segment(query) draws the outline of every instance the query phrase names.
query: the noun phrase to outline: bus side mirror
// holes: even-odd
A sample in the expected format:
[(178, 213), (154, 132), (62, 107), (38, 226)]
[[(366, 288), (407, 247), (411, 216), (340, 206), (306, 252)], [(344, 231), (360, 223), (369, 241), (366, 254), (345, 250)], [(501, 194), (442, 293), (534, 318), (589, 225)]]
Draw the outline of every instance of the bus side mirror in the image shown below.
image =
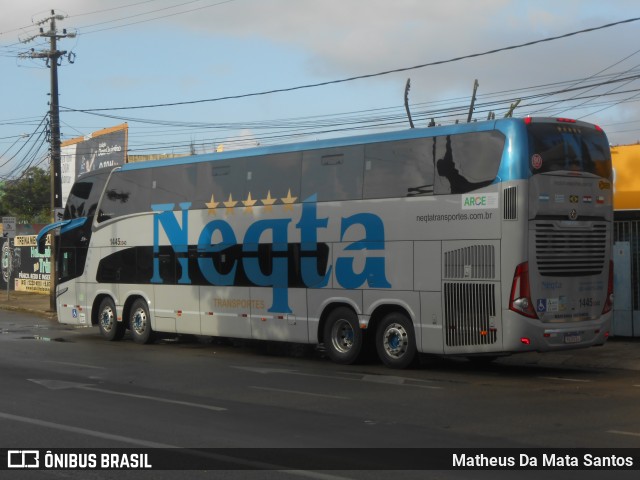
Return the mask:
[(47, 240), (49, 234), (45, 234), (43, 235), (38, 235), (37, 239), (37, 243), (38, 253), (42, 255), (45, 253)]

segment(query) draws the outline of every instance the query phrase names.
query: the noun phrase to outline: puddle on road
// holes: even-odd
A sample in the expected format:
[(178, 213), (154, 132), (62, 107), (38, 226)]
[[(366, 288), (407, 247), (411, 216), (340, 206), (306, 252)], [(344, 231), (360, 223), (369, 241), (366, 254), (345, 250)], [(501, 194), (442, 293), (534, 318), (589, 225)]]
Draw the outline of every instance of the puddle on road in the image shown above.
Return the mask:
[(55, 338), (48, 337), (36, 335), (32, 335), (30, 336), (26, 336), (20, 337), (20, 339), (31, 340), (36, 340), (48, 342), (64, 342), (73, 343), (68, 340), (64, 338), (59, 337)]

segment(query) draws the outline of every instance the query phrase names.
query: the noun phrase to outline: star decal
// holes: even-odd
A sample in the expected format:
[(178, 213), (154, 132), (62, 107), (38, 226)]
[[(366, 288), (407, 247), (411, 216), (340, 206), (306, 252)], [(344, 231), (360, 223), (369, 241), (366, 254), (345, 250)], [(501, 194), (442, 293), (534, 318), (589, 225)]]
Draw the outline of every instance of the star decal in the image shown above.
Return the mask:
[(278, 200), (276, 199), (271, 197), (269, 189), (267, 196), (267, 198), (263, 199), (261, 199), (262, 204), (266, 207), (264, 210), (268, 212), (272, 210), (272, 208), (273, 204)]
[(233, 208), (238, 202), (233, 200), (232, 198), (232, 194), (230, 194), (229, 197), (228, 201), (222, 203), (224, 204), (226, 208), (227, 214), (232, 214), (233, 212)]
[(212, 194), (210, 202), (204, 204), (209, 208), (208, 213), (211, 215), (215, 215), (216, 211), (216, 207), (218, 206), (220, 202), (215, 202), (214, 197), (214, 195)]
[(272, 197), (270, 189), (267, 192), (266, 198), (256, 199), (252, 198), (251, 192), (248, 192), (246, 199), (238, 201), (233, 199), (233, 194), (230, 193), (227, 201), (215, 201), (215, 194), (211, 193), (211, 198), (209, 202), (204, 202), (208, 210), (208, 215), (216, 215), (218, 208), (224, 206), (226, 209), (226, 214), (230, 215), (234, 213), (234, 206), (245, 206), (244, 213), (251, 213), (254, 207), (259, 205), (259, 201), (265, 208), (265, 212), (271, 212), (274, 206), (278, 201), (282, 202), (285, 211), (293, 211), (294, 205), (299, 198), (292, 196), (291, 189), (288, 189), (287, 196), (282, 198), (276, 197)]
[(297, 197), (292, 197), (291, 195), (291, 191), (289, 188), (287, 197), (279, 199), (283, 202), (286, 211), (287, 210), (293, 210), (293, 204), (297, 199)]
[(251, 212), (253, 207), (257, 201), (258, 200), (253, 200), (251, 197), (251, 193), (249, 192), (246, 200), (242, 202), (245, 207), (245, 213)]

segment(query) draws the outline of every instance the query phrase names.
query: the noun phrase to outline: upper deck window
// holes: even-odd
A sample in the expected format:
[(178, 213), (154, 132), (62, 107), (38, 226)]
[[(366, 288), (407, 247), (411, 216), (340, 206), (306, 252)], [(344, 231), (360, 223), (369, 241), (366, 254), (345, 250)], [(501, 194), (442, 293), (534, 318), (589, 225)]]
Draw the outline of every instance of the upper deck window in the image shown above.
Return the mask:
[(433, 139), (433, 159), (436, 171), (435, 184), (435, 194), (463, 194), (490, 185), (495, 180), (502, 158), (505, 142), (505, 136), (498, 131), (485, 131), (435, 137)]
[(432, 147), (432, 139), (428, 138), (370, 144), (365, 147), (364, 198), (389, 198), (433, 194), (434, 172), (434, 164), (431, 157)]

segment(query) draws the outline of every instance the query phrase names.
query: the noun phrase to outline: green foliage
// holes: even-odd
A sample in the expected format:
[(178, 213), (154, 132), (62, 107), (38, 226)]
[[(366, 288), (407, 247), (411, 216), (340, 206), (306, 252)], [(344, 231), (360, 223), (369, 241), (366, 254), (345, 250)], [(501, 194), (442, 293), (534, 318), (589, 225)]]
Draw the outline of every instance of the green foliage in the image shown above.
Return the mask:
[(50, 193), (51, 189), (49, 172), (36, 167), (32, 167), (25, 171), (19, 179), (15, 180), (6, 181), (0, 184), (0, 214), (3, 216), (15, 216), (18, 221), (25, 221), (29, 223), (49, 223), (51, 215), (50, 202), (51, 204)]

